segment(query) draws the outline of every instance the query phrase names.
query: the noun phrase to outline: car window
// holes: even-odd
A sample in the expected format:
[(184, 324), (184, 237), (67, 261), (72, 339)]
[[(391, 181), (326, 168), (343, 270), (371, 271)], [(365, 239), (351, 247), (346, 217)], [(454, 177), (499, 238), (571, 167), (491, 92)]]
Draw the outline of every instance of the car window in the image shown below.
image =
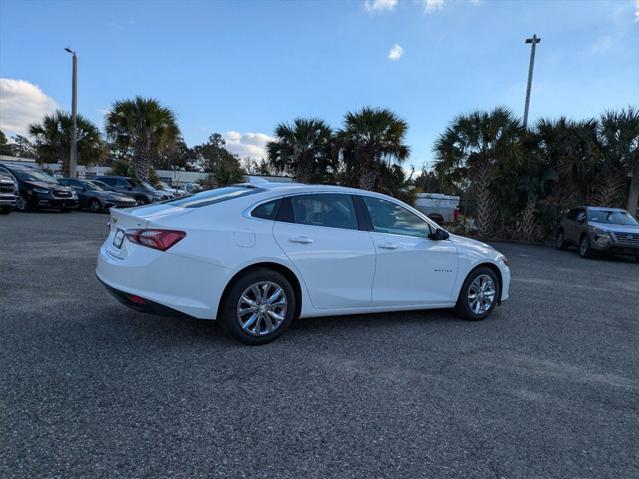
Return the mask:
[(295, 223), (308, 225), (357, 230), (357, 220), (354, 205), (350, 195), (338, 194), (310, 194), (304, 195), (292, 196), (291, 201)]
[(576, 221), (581, 222), (586, 220), (586, 213), (583, 209), (579, 209), (578, 212), (576, 219)]
[(97, 181), (100, 181), (108, 185), (109, 186), (114, 187), (116, 183), (116, 179), (112, 178), (101, 178)]
[(375, 232), (400, 235), (427, 238), (431, 233), (431, 229), (428, 223), (410, 211), (392, 202), (376, 198), (368, 197), (363, 197), (364, 202), (370, 215), (373, 226)]
[(132, 186), (130, 183), (125, 180), (119, 179), (117, 179), (116, 183), (116, 187), (121, 188), (128, 188)]
[(251, 211), (251, 216), (257, 218), (271, 220), (273, 220), (277, 210), (277, 206), (280, 200), (276, 199), (262, 204), (258, 206)]
[(590, 209), (588, 212), (589, 221), (600, 223), (622, 225), (637, 225), (637, 221), (628, 213), (626, 211), (616, 210), (602, 210)]
[(579, 210), (577, 209), (573, 209), (569, 211), (566, 217), (569, 220), (576, 220)]

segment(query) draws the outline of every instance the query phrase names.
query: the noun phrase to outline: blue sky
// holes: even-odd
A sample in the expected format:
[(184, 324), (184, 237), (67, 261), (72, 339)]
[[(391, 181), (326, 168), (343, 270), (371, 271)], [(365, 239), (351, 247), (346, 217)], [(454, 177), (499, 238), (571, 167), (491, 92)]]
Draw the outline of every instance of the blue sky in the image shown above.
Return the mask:
[(7, 133), (21, 132), (29, 121), (58, 106), (70, 110), (70, 56), (62, 50), (67, 45), (79, 51), (79, 111), (102, 127), (104, 114), (114, 100), (141, 95), (157, 98), (177, 113), (181, 129), (189, 146), (203, 142), (213, 130), (224, 133), (234, 152), (257, 156), (277, 123), (301, 116), (320, 117), (339, 128), (345, 112), (367, 105), (389, 107), (409, 122), (410, 163), (418, 167), (432, 160), (432, 143), (456, 114), (503, 105), (522, 115), (530, 48), (523, 40), (535, 33), (543, 39), (537, 50), (530, 118), (566, 116), (577, 118), (598, 114), (607, 109), (639, 104), (639, 4), (634, 0), (600, 1), (472, 1), (412, 0), (290, 1), (80, 2), (0, 0), (0, 127)]

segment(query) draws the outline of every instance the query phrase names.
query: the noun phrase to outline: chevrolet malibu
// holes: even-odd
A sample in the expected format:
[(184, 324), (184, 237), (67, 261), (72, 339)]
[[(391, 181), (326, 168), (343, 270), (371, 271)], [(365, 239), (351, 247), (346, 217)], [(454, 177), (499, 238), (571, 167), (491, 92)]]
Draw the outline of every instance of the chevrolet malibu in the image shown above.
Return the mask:
[(244, 343), (254, 345), (267, 343), (281, 335), (294, 318), (440, 308), (453, 308), (458, 315), (469, 320), (483, 320), (508, 296), (510, 273), (506, 257), (486, 244), (450, 234), (413, 208), (391, 197), (376, 193), (341, 187), (282, 183), (261, 183), (229, 186), (162, 203), (123, 210), (111, 210), (110, 232), (99, 252), (96, 274), (98, 278), (117, 299), (133, 309), (151, 313), (182, 314), (204, 319), (217, 319), (227, 334)]

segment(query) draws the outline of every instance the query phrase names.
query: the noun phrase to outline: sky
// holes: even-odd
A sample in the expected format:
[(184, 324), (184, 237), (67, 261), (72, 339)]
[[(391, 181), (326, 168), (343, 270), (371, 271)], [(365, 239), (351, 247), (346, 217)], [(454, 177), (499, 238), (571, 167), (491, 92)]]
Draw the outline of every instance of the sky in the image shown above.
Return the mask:
[(581, 118), (598, 115), (604, 111), (639, 104), (639, 0), (584, 1), (426, 0), (263, 1), (28, 1), (0, 0), (0, 129), (8, 135), (25, 134), (28, 125), (57, 108), (71, 110), (71, 56), (63, 50), (67, 45), (78, 52), (78, 111), (103, 129), (104, 115), (115, 100), (142, 96), (155, 98), (175, 112), (187, 145), (202, 144), (213, 131), (223, 133), (229, 149), (243, 157), (260, 158), (277, 124), (299, 117), (318, 117), (339, 129), (345, 113), (367, 106), (388, 107), (410, 124), (406, 140), (412, 151), (407, 164), (420, 168), (433, 162), (432, 144), (456, 115), (502, 105), (523, 116), (530, 50), (524, 39), (536, 33), (541, 39), (536, 55), (529, 121), (562, 116)]

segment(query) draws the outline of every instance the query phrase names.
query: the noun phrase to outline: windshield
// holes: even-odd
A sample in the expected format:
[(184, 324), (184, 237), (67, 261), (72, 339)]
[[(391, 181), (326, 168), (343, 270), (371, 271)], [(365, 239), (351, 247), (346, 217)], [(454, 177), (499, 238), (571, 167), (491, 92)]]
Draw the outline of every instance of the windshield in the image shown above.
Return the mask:
[(110, 186), (105, 183), (98, 180), (94, 180), (89, 182), (97, 186), (103, 190), (106, 191), (113, 191), (113, 190)]
[(186, 208), (195, 208), (205, 206), (239, 197), (248, 195), (263, 191), (262, 189), (258, 188), (242, 186), (229, 186), (206, 191), (178, 199), (165, 202), (165, 204)]
[(95, 184), (88, 181), (81, 181), (82, 186), (87, 190), (94, 191), (104, 191), (104, 190)]
[(35, 169), (27, 168), (16, 168), (12, 170), (12, 171), (18, 179), (23, 181), (42, 182), (55, 184), (59, 184), (57, 180), (43, 171)]
[(639, 225), (639, 223), (628, 213), (624, 211), (598, 210), (588, 210), (589, 221), (606, 224), (625, 225)]
[(156, 189), (149, 184), (143, 181), (137, 179), (131, 178), (127, 180), (135, 186), (140, 187), (148, 191), (156, 191)]

